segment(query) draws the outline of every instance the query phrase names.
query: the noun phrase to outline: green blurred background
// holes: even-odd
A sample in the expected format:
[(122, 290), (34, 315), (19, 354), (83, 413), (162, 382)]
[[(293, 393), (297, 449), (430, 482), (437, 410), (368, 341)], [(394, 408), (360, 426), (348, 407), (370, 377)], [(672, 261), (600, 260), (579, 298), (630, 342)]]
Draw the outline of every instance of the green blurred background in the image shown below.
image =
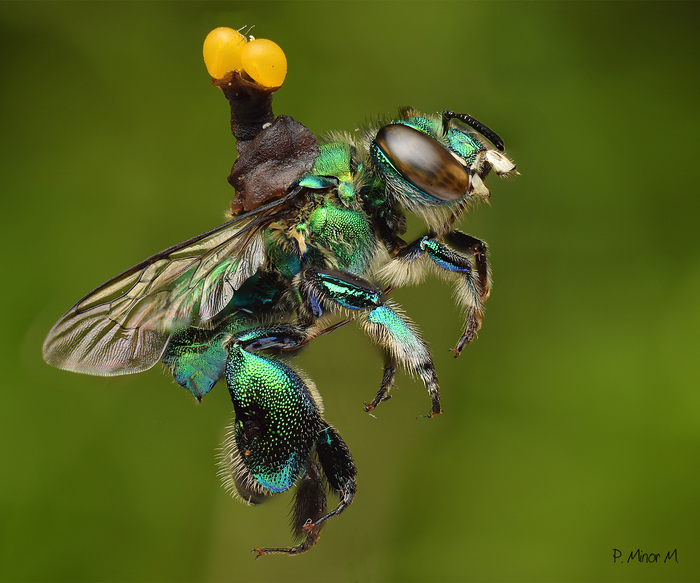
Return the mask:
[[(2, 404), (0, 413), (0, 579), (23, 581), (228, 581), (697, 580), (700, 575), (700, 386), (700, 253), (697, 154), (700, 48), (698, 3), (373, 2), (19, 3), (0, 3), (0, 91), (3, 263)], [(492, 204), (473, 211), (463, 228), (490, 243), (495, 283), (480, 338), (455, 362), (447, 351), (459, 337), (461, 322), (448, 287), (434, 281), (393, 294), (422, 329), (434, 352), (446, 414), (431, 420), (416, 418), (430, 409), (424, 388), (405, 375), (398, 378), (399, 391), (372, 418), (361, 411), (381, 379), (381, 360), (357, 328), (349, 326), (317, 340), (295, 361), (314, 379), (325, 400), (327, 416), (351, 447), (359, 470), (359, 493), (353, 506), (325, 529), (318, 547), (303, 557), (253, 559), (250, 547), (288, 545), (288, 494), (254, 509), (230, 499), (216, 478), (215, 453), (232, 410), (225, 386), (218, 386), (200, 406), (158, 369), (130, 377), (103, 379), (55, 371), (41, 361), (40, 344), (54, 321), (87, 291), (140, 259), (219, 224), (233, 193), (226, 181), (236, 150), (228, 129), (228, 103), (210, 83), (201, 56), (202, 40), (212, 27), (254, 25), (253, 35), (275, 40), (288, 54), (289, 77), (273, 103), (276, 114), (290, 114), (317, 134), (347, 129), (407, 104), (430, 113), (447, 108), (472, 114), (500, 132), (522, 175), (509, 182), (491, 178)], [(625, 561), (637, 548), (661, 555), (659, 565)], [(679, 560), (662, 563), (674, 548)], [(613, 548), (624, 555), (614, 564)]]

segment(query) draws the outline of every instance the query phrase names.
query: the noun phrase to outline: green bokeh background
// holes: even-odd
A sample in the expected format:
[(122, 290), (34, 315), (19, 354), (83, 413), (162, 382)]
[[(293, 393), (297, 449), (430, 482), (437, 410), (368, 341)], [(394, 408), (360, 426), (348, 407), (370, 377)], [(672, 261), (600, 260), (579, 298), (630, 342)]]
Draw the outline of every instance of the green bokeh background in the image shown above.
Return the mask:
[[(700, 251), (697, 158), (700, 44), (698, 3), (374, 2), (4, 3), (0, 3), (0, 156), (3, 246), (0, 441), (0, 579), (24, 581), (374, 581), (551, 580), (688, 581), (700, 578), (700, 363)], [(287, 546), (288, 495), (251, 509), (227, 497), (215, 474), (215, 450), (232, 413), (225, 385), (218, 386), (200, 406), (158, 369), (131, 377), (104, 379), (64, 373), (42, 364), (39, 347), (53, 322), (85, 292), (142, 258), (219, 224), (233, 193), (225, 180), (235, 155), (225, 99), (210, 85), (201, 57), (201, 42), (212, 27), (254, 25), (253, 34), (279, 42), (290, 61), (287, 82), (275, 98), (275, 113), (291, 115), (317, 133), (346, 129), (407, 104), (429, 113), (447, 108), (470, 113), (499, 131), (523, 175), (509, 182), (491, 178), (492, 204), (473, 211), (464, 228), (490, 243), (495, 283), (481, 335), (455, 362), (447, 351), (459, 337), (461, 322), (448, 287), (434, 281), (393, 294), (424, 332), (434, 352), (446, 414), (434, 419), (416, 419), (430, 408), (424, 388), (404, 375), (392, 400), (379, 408), (375, 419), (361, 411), (381, 379), (381, 360), (357, 328), (349, 326), (317, 340), (295, 361), (314, 379), (325, 400), (327, 415), (352, 449), (359, 471), (359, 494), (348, 512), (328, 525), (317, 548), (303, 557), (252, 559), (251, 546)], [(660, 564), (613, 563), (613, 548), (627, 555), (636, 549), (661, 554)], [(679, 563), (662, 561), (675, 548)]]

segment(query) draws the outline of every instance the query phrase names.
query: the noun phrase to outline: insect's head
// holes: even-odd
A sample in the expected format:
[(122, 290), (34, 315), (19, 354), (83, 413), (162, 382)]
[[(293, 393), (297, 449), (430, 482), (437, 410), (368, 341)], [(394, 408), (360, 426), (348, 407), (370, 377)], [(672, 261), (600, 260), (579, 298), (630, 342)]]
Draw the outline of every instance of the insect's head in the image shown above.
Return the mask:
[[(420, 216), (433, 228), (438, 228), (450, 213), (458, 214), (473, 199), (488, 199), (490, 194), (483, 181), (492, 168), (498, 175), (507, 175), (515, 172), (515, 165), (488, 142), (482, 135), (501, 151), (504, 144), (497, 134), (470, 116), (445, 111), (441, 117), (421, 117), (415, 110), (403, 109), (400, 118), (379, 128), (370, 143), (370, 154), (373, 166), (386, 186), (388, 194), (405, 209)], [(459, 123), (449, 123), (456, 118)], [(481, 135), (471, 129), (476, 128)]]

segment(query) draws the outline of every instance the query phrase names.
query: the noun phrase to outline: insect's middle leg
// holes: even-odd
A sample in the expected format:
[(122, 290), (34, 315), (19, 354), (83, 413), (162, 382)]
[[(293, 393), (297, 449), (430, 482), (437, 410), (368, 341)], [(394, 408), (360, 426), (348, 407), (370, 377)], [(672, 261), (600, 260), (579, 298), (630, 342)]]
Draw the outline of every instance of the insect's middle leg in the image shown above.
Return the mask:
[(413, 324), (393, 307), (382, 301), (382, 292), (368, 281), (346, 272), (329, 269), (307, 269), (299, 275), (297, 285), (307, 310), (312, 316), (317, 318), (327, 311), (336, 311), (340, 308), (362, 312), (365, 331), (384, 351), (386, 356), (384, 377), (380, 389), (372, 403), (366, 405), (366, 410), (370, 410), (389, 397), (388, 393), (393, 383), (396, 365), (403, 366), (410, 372), (419, 376), (426, 387), (432, 402), (431, 416), (441, 413), (438, 381), (430, 353)]

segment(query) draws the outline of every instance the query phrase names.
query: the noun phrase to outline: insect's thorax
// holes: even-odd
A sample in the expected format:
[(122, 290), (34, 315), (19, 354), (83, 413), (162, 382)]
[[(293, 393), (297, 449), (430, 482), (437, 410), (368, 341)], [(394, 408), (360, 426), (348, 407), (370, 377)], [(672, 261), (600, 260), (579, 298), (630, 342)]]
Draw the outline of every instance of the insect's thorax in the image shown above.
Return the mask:
[(292, 277), (308, 266), (321, 267), (337, 269), (360, 275), (368, 271), (376, 250), (376, 237), (370, 220), (362, 208), (347, 208), (333, 193), (314, 196), (310, 203), (291, 220), (279, 222), (271, 226), (266, 233), (267, 250), (271, 268), (286, 277)]

